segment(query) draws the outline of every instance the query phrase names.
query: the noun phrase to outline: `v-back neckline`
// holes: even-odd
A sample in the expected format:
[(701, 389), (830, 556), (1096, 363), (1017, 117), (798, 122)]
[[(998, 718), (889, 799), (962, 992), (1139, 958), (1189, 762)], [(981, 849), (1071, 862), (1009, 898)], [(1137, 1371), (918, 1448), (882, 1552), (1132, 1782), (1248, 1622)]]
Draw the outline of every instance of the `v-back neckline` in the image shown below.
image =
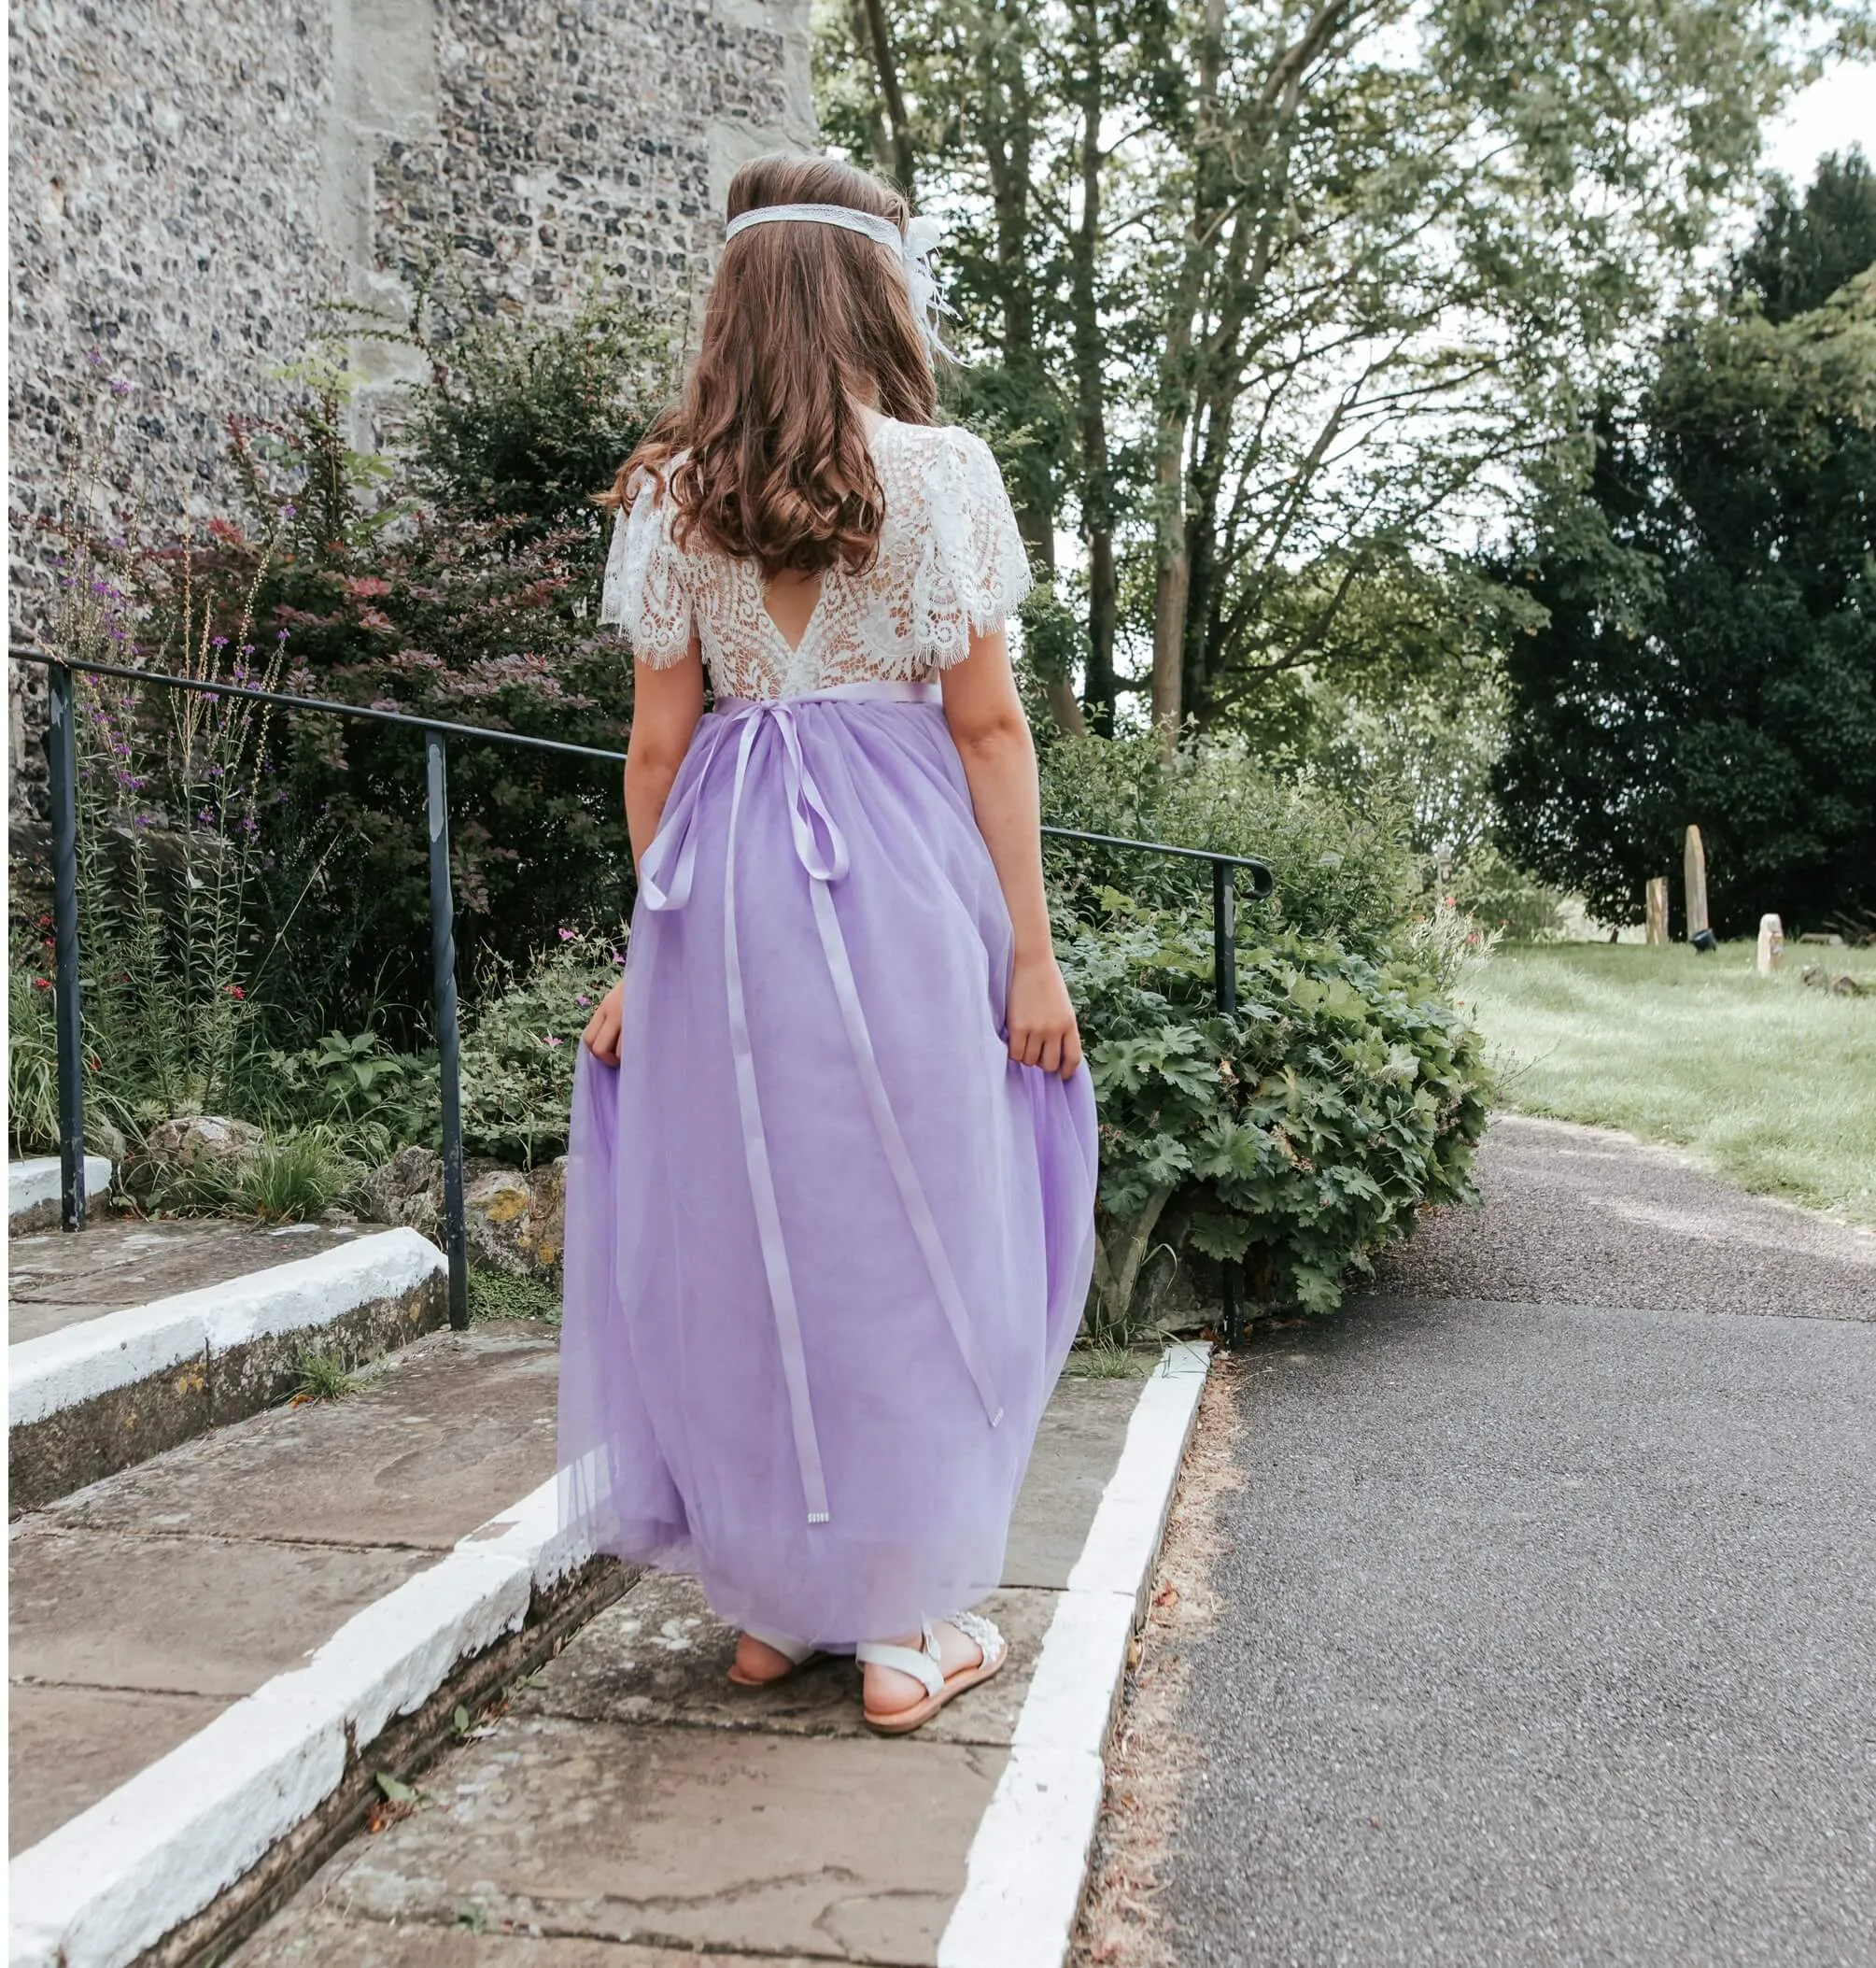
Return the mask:
[(822, 573), (813, 601), (797, 640), (791, 644), (771, 612), (769, 598), (769, 581), (763, 578), (758, 569), (755, 573), (759, 602), (763, 616), (779, 644), (792, 661), (806, 646), (820, 616), (827, 592), (828, 569)]
[[(813, 602), (797, 640), (791, 644), (770, 610), (769, 592), (771, 581), (765, 578), (758, 568), (752, 569), (759, 608), (768, 628), (784, 656), (791, 663), (797, 659), (810, 642), (821, 618), (827, 597), (829, 578), (837, 570), (832, 567), (823, 571)], [(882, 433), (896, 421), (882, 414), (866, 435), (869, 451), (875, 450)]]

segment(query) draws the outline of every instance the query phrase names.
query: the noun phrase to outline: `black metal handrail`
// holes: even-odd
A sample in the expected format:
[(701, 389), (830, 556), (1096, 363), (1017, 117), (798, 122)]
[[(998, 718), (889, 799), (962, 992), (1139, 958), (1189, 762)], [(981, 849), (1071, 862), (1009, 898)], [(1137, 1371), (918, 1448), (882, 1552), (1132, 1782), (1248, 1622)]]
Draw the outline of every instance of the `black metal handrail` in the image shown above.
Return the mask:
[[(82, 1041), (79, 994), (77, 885), (77, 763), (72, 676), (78, 672), (368, 721), (406, 726), (422, 732), (425, 746), (432, 975), (441, 1085), (444, 1210), (450, 1325), (461, 1330), (469, 1324), (460, 1097), (459, 1038), (450, 869), (446, 738), (455, 736), (624, 764), (625, 752), (402, 712), (53, 654), (25, 645), (10, 645), (8, 659), (45, 665), (49, 681), (48, 761), (53, 839), (55, 998), (63, 1229), (78, 1230), (84, 1225)], [(1207, 863), (1211, 867), (1214, 991), (1218, 1010), (1230, 1016), (1236, 1010), (1235, 919), (1238, 871), (1248, 871), (1250, 900), (1266, 899), (1275, 889), (1270, 865), (1257, 858), (1046, 825), (1039, 831), (1050, 838)], [(1240, 1322), (1237, 1266), (1223, 1267), (1224, 1325), (1228, 1343), (1236, 1343)]]

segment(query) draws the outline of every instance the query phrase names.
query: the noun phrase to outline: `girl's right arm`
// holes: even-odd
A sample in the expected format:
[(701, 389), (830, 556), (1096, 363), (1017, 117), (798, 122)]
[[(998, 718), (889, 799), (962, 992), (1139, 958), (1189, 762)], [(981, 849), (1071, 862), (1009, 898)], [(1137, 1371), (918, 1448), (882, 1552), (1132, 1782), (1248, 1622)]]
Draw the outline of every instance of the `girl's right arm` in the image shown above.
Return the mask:
[(703, 711), (703, 672), (698, 638), (693, 634), (690, 652), (678, 662), (661, 668), (635, 662), (634, 704), (624, 778), (625, 803), (636, 871), (656, 832), (666, 802)]
[[(656, 833), (666, 803), (703, 710), (703, 673), (698, 641), (694, 634), (690, 652), (677, 663), (662, 667), (635, 662), (634, 706), (624, 776), (624, 796), (635, 871)], [(624, 983), (620, 978), (603, 997), (583, 1033), (584, 1041), (602, 1064), (617, 1065)]]

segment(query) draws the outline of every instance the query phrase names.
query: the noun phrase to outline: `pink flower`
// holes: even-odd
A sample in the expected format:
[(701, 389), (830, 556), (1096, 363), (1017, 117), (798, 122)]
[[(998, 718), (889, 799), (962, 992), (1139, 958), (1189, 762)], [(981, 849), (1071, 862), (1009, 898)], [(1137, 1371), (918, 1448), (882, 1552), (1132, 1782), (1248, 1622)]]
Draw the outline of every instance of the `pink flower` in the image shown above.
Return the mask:
[(575, 939), (575, 931), (561, 926), (557, 930), (557, 936), (563, 942), (570, 942)]
[(560, 1047), (564, 1042), (561, 1037), (557, 1035), (548, 1035), (545, 1041), (550, 1047)]

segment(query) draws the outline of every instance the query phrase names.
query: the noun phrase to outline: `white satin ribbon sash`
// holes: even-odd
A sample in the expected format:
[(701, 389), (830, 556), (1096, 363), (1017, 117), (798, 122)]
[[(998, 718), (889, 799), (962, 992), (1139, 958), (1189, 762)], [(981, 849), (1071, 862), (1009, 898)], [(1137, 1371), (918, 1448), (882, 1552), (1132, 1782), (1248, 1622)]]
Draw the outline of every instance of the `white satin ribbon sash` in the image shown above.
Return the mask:
[(737, 733), (724, 885), (724, 937), (729, 1026), (743, 1149), (789, 1406), (793, 1437), (811, 1525), (831, 1519), (823, 1463), (811, 1409), (798, 1311), (758, 1096), (739, 951), (736, 903), (737, 843), (749, 769), (760, 734), (772, 726), (783, 748), (782, 775), (792, 846), (808, 880), (816, 930), (855, 1065), (887, 1165), (936, 1293), (991, 1426), (1000, 1423), (1003, 1410), (958, 1281), (885, 1087), (830, 890), (849, 871), (849, 850), (805, 759), (793, 707), (804, 701), (937, 702), (938, 685), (877, 679), (776, 700), (720, 700), (705, 756), (643, 858), (638, 883), (645, 906), (656, 913), (681, 910), (690, 900), (697, 854), (695, 820), (700, 793), (719, 748)]

